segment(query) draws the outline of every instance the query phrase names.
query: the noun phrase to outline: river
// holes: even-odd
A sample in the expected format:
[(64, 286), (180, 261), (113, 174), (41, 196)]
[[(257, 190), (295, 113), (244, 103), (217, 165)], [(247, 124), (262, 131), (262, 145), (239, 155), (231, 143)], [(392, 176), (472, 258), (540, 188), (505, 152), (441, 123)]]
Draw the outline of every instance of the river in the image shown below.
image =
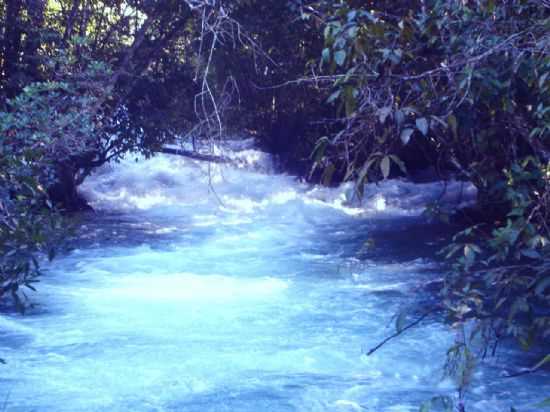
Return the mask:
[[(456, 395), (453, 381), (441, 378), (445, 355), (455, 336), (450, 328), (430, 318), (367, 357), (366, 352), (395, 330), (395, 313), (406, 309), (413, 320), (419, 303), (433, 298), (422, 287), (442, 276), (432, 257), (446, 231), (435, 225), (427, 225), (421, 213), (426, 202), (441, 195), (442, 183), (414, 184), (397, 180), (369, 186), (362, 204), (353, 203), (351, 186), (330, 189), (311, 186), (285, 175), (273, 173), (269, 156), (243, 145), (230, 152), (239, 164), (215, 166), (165, 154), (151, 159), (128, 159), (98, 171), (81, 189), (98, 213), (84, 216), (70, 250), (45, 266), (43, 279), (29, 299), (35, 304), (26, 314), (7, 313), (0, 316), (0, 355), (8, 363), (0, 366), (0, 411), (145, 411), (234, 412), (417, 411), (422, 402), (436, 395)], [(513, 404), (523, 411), (549, 393), (547, 376), (504, 379), (499, 364), (510, 354), (505, 352), (476, 371), (474, 388), (468, 395), (468, 411), (508, 411)], [(447, 193), (448, 201), (458, 200), (465, 187), (453, 182)]]

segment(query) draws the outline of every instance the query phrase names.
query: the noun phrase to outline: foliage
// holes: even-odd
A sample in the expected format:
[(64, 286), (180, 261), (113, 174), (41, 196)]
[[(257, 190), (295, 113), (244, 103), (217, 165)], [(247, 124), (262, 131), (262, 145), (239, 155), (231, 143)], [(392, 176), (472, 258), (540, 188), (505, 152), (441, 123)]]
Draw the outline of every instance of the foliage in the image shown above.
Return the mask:
[(47, 254), (50, 259), (55, 255), (54, 245), (59, 244), (60, 237), (63, 232), (61, 219), (49, 200), (46, 190), (36, 177), (43, 173), (42, 169), (44, 152), (40, 146), (28, 147), (20, 154), (15, 156), (11, 148), (4, 141), (0, 143), (0, 302), (4, 300), (4, 296), (11, 297), (20, 310), (24, 310), (25, 305), (23, 287), (34, 290), (33, 284), (37, 282), (40, 274), (39, 266), (40, 254)]
[[(487, 349), (511, 335), (526, 349), (548, 340), (550, 332), (550, 227), (550, 6), (536, 0), (487, 1), (425, 0), (230, 0), (213, 2), (204, 0), (101, 0), (90, 2), (75, 0), (8, 0), (0, 5), (1, 38), (0, 57), (0, 247), (0, 298), (10, 294), (18, 303), (21, 286), (31, 287), (38, 275), (39, 254), (47, 251), (59, 232), (58, 207), (78, 209), (76, 188), (95, 167), (133, 150), (151, 154), (167, 141), (190, 132), (208, 137), (222, 132), (227, 124), (258, 136), (266, 147), (300, 160), (312, 152), (313, 170), (326, 185), (338, 180), (354, 180), (360, 196), (366, 183), (406, 173), (411, 168), (430, 165), (443, 174), (450, 171), (478, 188), (477, 207), (464, 213), (465, 227), (443, 252), (452, 266), (442, 291), (442, 305), (460, 334), (449, 354), (449, 368), (462, 391), (470, 381), (471, 370), (475, 364), (470, 342), (480, 338)], [(433, 398), (425, 407), (449, 408), (448, 398)], [(545, 365), (545, 358), (531, 368), (536, 371)]]
[(495, 193), (496, 181), (502, 179), (501, 169), (530, 155), (538, 157), (549, 147), (542, 137), (548, 134), (549, 65), (547, 55), (548, 42), (549, 10), (538, 2), (520, 1), (498, 6), (490, 2), (485, 6), (437, 0), (426, 3), (381, 2), (354, 8), (354, 2), (338, 2), (325, 13), (325, 46), (321, 64), (334, 75), (334, 91), (327, 101), (337, 103), (346, 127), (331, 139), (322, 158), (323, 163), (335, 162), (347, 167), (346, 177), (363, 179), (389, 177), (389, 165), (402, 166), (397, 159), (387, 155), (404, 153), (412, 143), (421, 144), (434, 155), (430, 162), (443, 166), (453, 166), (466, 178), (474, 182), (487, 201), (500, 200), (502, 193)]
[[(550, 7), (543, 2), (524, 0), (505, 2), (485, 2), (438, 0), (419, 2), (362, 2), (349, 1), (315, 2), (312, 13), (324, 23), (325, 47), (321, 54), (321, 64), (333, 80), (333, 91), (327, 102), (335, 104), (344, 125), (339, 132), (319, 140), (314, 151), (315, 167), (324, 168), (326, 174), (341, 169), (346, 179), (355, 180), (360, 195), (366, 181), (384, 179), (403, 171), (420, 154), (439, 171), (453, 171), (458, 177), (472, 182), (478, 190), (477, 207), (464, 212), (465, 229), (456, 235), (443, 253), (453, 264), (442, 291), (442, 305), (458, 330), (473, 320), (477, 326), (451, 350), (450, 356), (461, 361), (454, 365), (467, 365), (471, 356), (470, 343), (481, 339), (486, 350), (506, 337), (515, 337), (525, 350), (548, 341), (550, 334), (550, 218)], [(467, 386), (469, 379), (461, 379), (458, 384), (461, 390)]]
[(51, 194), (63, 179), (63, 168), (72, 167), (75, 174), (70, 179), (81, 179), (84, 174), (90, 172), (92, 165), (104, 161), (101, 156), (114, 156), (126, 149), (125, 141), (106, 132), (111, 121), (100, 108), (109, 95), (109, 88), (105, 86), (105, 77), (110, 71), (102, 64), (88, 60), (83, 68), (66, 56), (62, 55), (53, 62), (59, 79), (27, 85), (17, 97), (8, 102), (8, 111), (0, 112), (0, 215), (1, 219), (0, 226), (0, 298), (10, 295), (21, 310), (24, 306), (20, 293), (22, 286), (33, 289), (32, 284), (38, 281), (40, 255), (47, 254), (51, 259), (55, 254), (54, 245), (59, 245), (65, 232), (57, 207), (53, 204)]
[(215, 72), (220, 79), (233, 78), (238, 88), (238, 102), (228, 112), (227, 123), (232, 129), (245, 130), (258, 137), (260, 144), (270, 152), (284, 156), (287, 160), (286, 169), (305, 174), (309, 166), (308, 158), (318, 136), (328, 132), (323, 118), (332, 116), (333, 108), (320, 104), (327, 94), (327, 89), (307, 76), (317, 65), (318, 56), (322, 50), (323, 38), (315, 19), (302, 18), (299, 6), (293, 1), (266, 0), (239, 1), (232, 14), (253, 40), (257, 47), (223, 48), (215, 57)]

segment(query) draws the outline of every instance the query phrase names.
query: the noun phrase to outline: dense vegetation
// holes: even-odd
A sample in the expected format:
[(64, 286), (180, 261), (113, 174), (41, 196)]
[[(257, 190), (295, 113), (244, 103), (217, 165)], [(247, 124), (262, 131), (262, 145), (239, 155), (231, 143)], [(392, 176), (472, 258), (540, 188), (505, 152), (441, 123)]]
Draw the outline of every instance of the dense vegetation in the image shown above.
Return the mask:
[[(187, 139), (196, 147), (233, 132), (255, 135), (259, 144), (280, 155), (286, 169), (329, 185), (354, 180), (359, 198), (366, 183), (405, 174), (412, 170), (432, 168), (442, 179), (450, 175), (472, 182), (479, 192), (476, 206), (457, 213), (434, 204), (429, 207), (430, 216), (460, 223), (461, 228), (443, 253), (449, 268), (437, 310), (443, 311), (459, 332), (456, 345), (448, 352), (461, 396), (470, 380), (473, 349), (481, 340), (483, 351), (512, 336), (526, 349), (544, 347), (550, 336), (550, 8), (546, 1), (525, 0), (497, 1), (241, 0), (226, 1), (176, 0), (97, 0), (5, 0), (0, 3), (0, 300), (10, 296), (21, 305), (21, 286), (31, 287), (38, 275), (40, 255), (53, 255), (52, 246), (59, 243), (62, 212), (86, 208), (76, 189), (95, 168), (132, 150), (151, 155), (167, 141)], [(530, 370), (534, 372), (550, 360), (549, 354)], [(399, 317), (398, 332), (407, 324)], [(464, 324), (476, 324), (465, 333)]]
[[(365, 2), (349, 1), (331, 5), (321, 2), (311, 12), (312, 18), (324, 18), (325, 47), (321, 60), (334, 75), (333, 93), (328, 99), (338, 104), (344, 125), (338, 133), (319, 140), (316, 164), (328, 175), (342, 167), (347, 178), (355, 179), (360, 192), (366, 181), (389, 177), (393, 168), (405, 170), (411, 145), (421, 151), (425, 163), (432, 165), (442, 175), (449, 171), (474, 184), (478, 191), (477, 205), (461, 216), (467, 227), (458, 233), (443, 253), (454, 262), (443, 288), (441, 306), (460, 331), (456, 346), (450, 351), (461, 390), (467, 385), (474, 341), (482, 340), (482, 352), (508, 337), (513, 337), (526, 349), (547, 343), (550, 332), (549, 302), (550, 298), (550, 7), (542, 2), (520, 1), (504, 2)], [(432, 205), (431, 213), (448, 220), (448, 212)], [(476, 326), (466, 335), (463, 328), (469, 319), (476, 319)], [(547, 355), (533, 370), (550, 361)]]

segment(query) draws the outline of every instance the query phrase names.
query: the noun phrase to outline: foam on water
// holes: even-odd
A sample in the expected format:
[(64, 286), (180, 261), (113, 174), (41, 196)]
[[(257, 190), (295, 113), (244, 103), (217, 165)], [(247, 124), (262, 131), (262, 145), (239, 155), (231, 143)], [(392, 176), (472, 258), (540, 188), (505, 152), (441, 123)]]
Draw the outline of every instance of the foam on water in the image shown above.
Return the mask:
[[(416, 185), (400, 180), (369, 186), (361, 203), (355, 198), (350, 184), (332, 189), (307, 186), (289, 176), (265, 174), (267, 156), (244, 145), (230, 156), (249, 159), (235, 166), (207, 165), (179, 157), (161, 156), (137, 162), (130, 158), (100, 171), (81, 188), (99, 213), (85, 221), (76, 248), (47, 267), (37, 295), (31, 296), (36, 306), (27, 315), (7, 314), (0, 316), (0, 356), (9, 363), (0, 367), (0, 411), (5, 400), (7, 411), (245, 411), (417, 411), (419, 403), (438, 394), (454, 394), (453, 383), (441, 382), (441, 365), (454, 336), (445, 326), (432, 322), (409, 332), (369, 357), (364, 353), (393, 331), (394, 313), (415, 301), (422, 285), (439, 277), (437, 266), (428, 258), (397, 258), (396, 251), (416, 227), (425, 202), (441, 196), (442, 183)], [(519, 382), (498, 380), (498, 370), (482, 369), (477, 377), (476, 393), (471, 393), (471, 411), (495, 411), (502, 406), (530, 404), (540, 396), (542, 381), (530, 376)], [(416, 256), (425, 252), (427, 239), (413, 235), (406, 246)], [(374, 237), (383, 250), (357, 259), (367, 239)], [(459, 201), (460, 183), (452, 183), (447, 193), (450, 202)], [(388, 230), (398, 236), (388, 240)]]

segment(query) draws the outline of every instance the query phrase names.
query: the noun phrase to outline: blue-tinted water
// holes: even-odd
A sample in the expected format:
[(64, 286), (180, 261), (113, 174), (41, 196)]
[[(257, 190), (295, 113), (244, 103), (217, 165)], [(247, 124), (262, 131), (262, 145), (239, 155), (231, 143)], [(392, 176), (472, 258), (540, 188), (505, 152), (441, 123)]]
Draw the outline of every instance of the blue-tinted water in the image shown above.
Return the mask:
[[(83, 189), (100, 213), (85, 217), (71, 252), (49, 265), (38, 292), (31, 297), (36, 306), (25, 316), (14, 314), (0, 316), (0, 354), (8, 363), (0, 368), (0, 411), (249, 411), (416, 411), (423, 401), (439, 394), (456, 395), (452, 381), (441, 379), (446, 350), (453, 342), (453, 331), (434, 321), (428, 321), (368, 357), (364, 353), (394, 331), (394, 313), (430, 296), (422, 296), (422, 286), (440, 277), (438, 268), (429, 258), (437, 247), (437, 230), (424, 228), (417, 217), (427, 198), (439, 195), (437, 185), (415, 186), (400, 181), (373, 188), (363, 209), (346, 206), (346, 190), (310, 188), (287, 177), (229, 167), (212, 169), (179, 159), (161, 157), (139, 163), (125, 162), (92, 178)], [(469, 411), (500, 411), (512, 405), (525, 406), (543, 398), (548, 386), (544, 376), (529, 376), (518, 380), (502, 379), (498, 368), (484, 367), (477, 372), (475, 389), (469, 396)]]

